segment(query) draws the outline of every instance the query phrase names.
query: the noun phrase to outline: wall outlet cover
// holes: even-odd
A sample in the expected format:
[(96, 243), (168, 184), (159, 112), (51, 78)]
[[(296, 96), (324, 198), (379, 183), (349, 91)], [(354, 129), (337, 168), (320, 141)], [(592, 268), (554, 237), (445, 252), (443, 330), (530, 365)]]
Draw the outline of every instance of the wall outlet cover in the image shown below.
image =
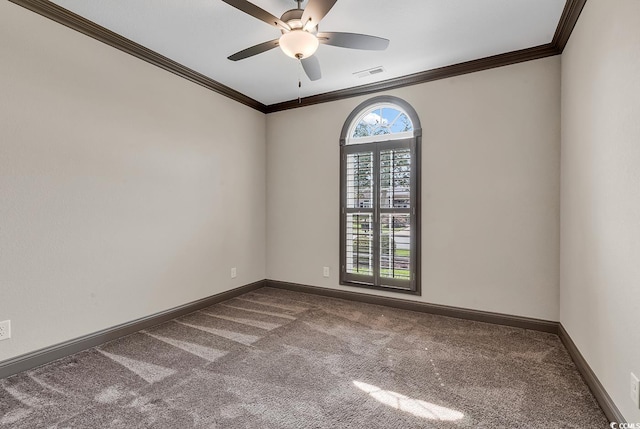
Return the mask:
[(0, 321), (0, 340), (4, 340), (12, 338), (11, 337), (11, 322), (10, 320)]
[(330, 275), (330, 268), (325, 266), (324, 268), (323, 266), (323, 276), (325, 277), (329, 277)]
[(237, 269), (238, 268), (234, 267), (232, 268), (231, 269), (231, 278), (236, 278), (237, 276)]

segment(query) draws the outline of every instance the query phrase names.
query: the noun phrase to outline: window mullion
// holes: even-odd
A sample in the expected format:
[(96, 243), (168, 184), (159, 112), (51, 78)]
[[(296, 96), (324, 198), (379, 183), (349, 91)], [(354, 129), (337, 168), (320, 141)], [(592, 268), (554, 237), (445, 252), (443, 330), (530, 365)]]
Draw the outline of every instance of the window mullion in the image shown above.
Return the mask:
[(417, 281), (416, 274), (419, 270), (418, 264), (421, 262), (418, 258), (419, 251), (418, 246), (419, 237), (418, 218), (418, 201), (419, 197), (418, 192), (420, 188), (418, 181), (418, 171), (419, 153), (417, 149), (416, 140), (414, 139), (411, 144), (410, 177), (410, 206), (411, 210), (410, 215), (411, 232), (410, 237), (410, 247), (411, 257), (410, 262), (411, 270), (411, 274), (410, 278), (412, 289), (416, 289), (416, 285)]
[(373, 255), (374, 261), (373, 265), (374, 281), (374, 285), (380, 285), (380, 235), (381, 231), (380, 222), (380, 150), (376, 144), (373, 151), (373, 199), (374, 217), (373, 240)]

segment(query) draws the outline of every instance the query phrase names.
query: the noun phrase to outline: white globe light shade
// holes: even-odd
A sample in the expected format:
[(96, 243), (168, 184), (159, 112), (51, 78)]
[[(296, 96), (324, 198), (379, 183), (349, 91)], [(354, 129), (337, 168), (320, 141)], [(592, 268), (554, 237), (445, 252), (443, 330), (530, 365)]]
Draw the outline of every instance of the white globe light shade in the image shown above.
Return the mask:
[(283, 52), (290, 57), (299, 59), (306, 58), (314, 54), (320, 44), (316, 36), (304, 30), (293, 30), (283, 34), (279, 40), (279, 45)]

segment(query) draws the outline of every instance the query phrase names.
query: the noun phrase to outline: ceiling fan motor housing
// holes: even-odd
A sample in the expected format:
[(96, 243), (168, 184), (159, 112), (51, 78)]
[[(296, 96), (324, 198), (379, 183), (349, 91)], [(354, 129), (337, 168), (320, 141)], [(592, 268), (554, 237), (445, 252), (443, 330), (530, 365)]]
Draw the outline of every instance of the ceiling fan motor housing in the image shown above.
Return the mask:
[[(304, 29), (304, 24), (301, 19), (304, 12), (304, 9), (292, 9), (287, 11), (282, 15), (280, 19), (284, 22), (288, 24), (292, 30)], [(317, 25), (314, 27), (304, 31), (314, 34), (318, 32)], [(287, 31), (282, 29), (281, 31), (283, 34)]]

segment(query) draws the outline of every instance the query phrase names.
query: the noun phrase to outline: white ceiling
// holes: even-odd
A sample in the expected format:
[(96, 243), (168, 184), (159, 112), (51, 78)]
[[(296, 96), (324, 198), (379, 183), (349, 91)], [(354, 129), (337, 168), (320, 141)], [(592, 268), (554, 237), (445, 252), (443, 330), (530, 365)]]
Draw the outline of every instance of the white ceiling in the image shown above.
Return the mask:
[[(384, 37), (391, 41), (387, 51), (361, 51), (321, 45), (316, 54), (322, 67), (322, 79), (314, 82), (308, 80), (297, 61), (288, 57), (278, 48), (238, 62), (227, 60), (228, 56), (247, 47), (280, 37), (277, 29), (242, 12), (219, 0), (52, 0), (57, 4), (96, 23), (267, 105), (298, 98), (298, 77), (303, 81), (300, 95), (304, 97), (376, 82), (466, 61), (545, 44), (551, 42), (566, 0), (339, 0), (319, 25), (320, 31), (354, 32)], [(279, 17), (287, 10), (297, 7), (295, 0), (252, 0), (254, 4)], [(385, 73), (358, 78), (353, 73), (383, 65)]]

